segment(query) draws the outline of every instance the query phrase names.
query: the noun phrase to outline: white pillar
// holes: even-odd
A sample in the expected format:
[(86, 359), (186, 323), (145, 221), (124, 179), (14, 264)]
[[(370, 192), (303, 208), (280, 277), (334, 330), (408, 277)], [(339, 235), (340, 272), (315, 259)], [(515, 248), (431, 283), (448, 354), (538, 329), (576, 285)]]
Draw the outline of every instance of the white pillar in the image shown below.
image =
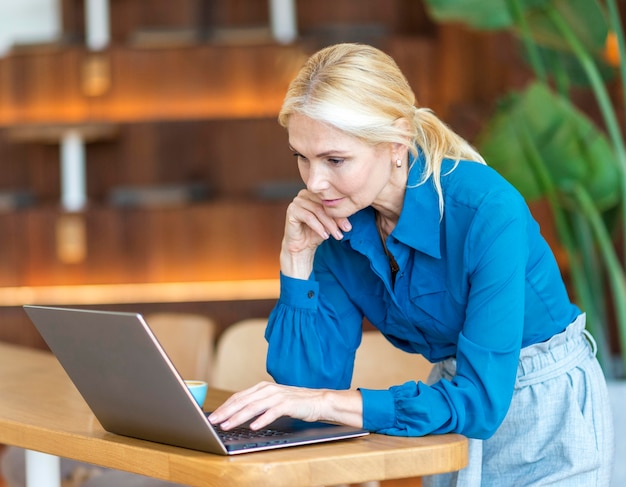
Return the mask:
[(297, 25), (297, 20), (295, 0), (269, 0), (270, 4), (270, 19), (272, 34), (275, 40), (282, 44), (288, 44), (296, 40), (298, 36)]
[(64, 134), (61, 142), (60, 153), (61, 163), (61, 203), (64, 210), (71, 212), (80, 211), (84, 209), (87, 203), (86, 180), (85, 143), (81, 135), (77, 130), (70, 130)]
[(86, 43), (88, 48), (93, 51), (98, 51), (106, 48), (110, 41), (109, 0), (85, 0), (85, 14), (86, 36)]
[(60, 458), (56, 456), (31, 450), (26, 450), (25, 456), (26, 478), (26, 487), (61, 487)]

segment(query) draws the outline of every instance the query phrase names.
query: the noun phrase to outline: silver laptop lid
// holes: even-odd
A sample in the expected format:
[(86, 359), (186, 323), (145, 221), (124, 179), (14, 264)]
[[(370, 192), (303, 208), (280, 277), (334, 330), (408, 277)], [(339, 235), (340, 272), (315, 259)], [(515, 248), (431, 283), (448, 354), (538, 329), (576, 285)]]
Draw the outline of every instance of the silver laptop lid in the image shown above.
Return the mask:
[(227, 452), (206, 416), (191, 395), (174, 366), (141, 315), (132, 313), (80, 310), (25, 305), (24, 309), (105, 430), (122, 435), (222, 454)]

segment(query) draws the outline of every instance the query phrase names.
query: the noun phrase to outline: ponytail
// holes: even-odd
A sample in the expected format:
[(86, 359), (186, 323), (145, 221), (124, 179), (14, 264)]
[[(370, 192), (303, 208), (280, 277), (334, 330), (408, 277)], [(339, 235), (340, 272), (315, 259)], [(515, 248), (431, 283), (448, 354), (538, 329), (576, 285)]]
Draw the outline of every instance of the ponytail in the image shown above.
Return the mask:
[(451, 159), (458, 163), (462, 159), (475, 161), (483, 164), (487, 164), (482, 156), (463, 138), (457, 134), (436, 116), (429, 108), (415, 108), (413, 122), (415, 129), (415, 146), (408, 148), (415, 157), (418, 147), (423, 151), (425, 162), (425, 167), (419, 184), (425, 183), (431, 176), (439, 198), (440, 215), (443, 215), (444, 207), (443, 196), (441, 184), (441, 169), (443, 158)]

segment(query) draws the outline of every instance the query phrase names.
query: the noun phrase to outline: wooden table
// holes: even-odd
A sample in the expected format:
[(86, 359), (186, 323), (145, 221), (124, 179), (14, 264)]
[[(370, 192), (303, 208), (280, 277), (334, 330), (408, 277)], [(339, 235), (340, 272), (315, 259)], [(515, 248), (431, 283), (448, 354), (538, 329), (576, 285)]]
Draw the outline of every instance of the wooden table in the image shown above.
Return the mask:
[[(467, 440), (459, 435), (444, 435), (415, 438), (394, 437), (374, 434), (358, 439), (227, 457), (120, 436), (106, 432), (98, 422), (53, 355), (48, 352), (0, 343), (0, 443), (22, 447), (32, 451), (70, 458), (193, 486), (316, 486), (413, 477), (462, 469), (467, 463)], [(211, 390), (205, 406), (214, 407), (227, 397), (228, 392)], [(31, 461), (40, 457), (36, 453), (28, 457)]]

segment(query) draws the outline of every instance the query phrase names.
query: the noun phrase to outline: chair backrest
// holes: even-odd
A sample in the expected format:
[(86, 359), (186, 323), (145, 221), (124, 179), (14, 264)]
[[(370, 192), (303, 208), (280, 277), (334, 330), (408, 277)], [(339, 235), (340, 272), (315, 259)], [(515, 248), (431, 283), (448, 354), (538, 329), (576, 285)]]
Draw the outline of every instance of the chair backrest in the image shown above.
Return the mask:
[(188, 313), (165, 312), (148, 314), (144, 317), (179, 372), (184, 379), (209, 380), (215, 344), (216, 325), (212, 319), (204, 315)]
[(251, 318), (234, 323), (225, 329), (217, 341), (211, 380), (212, 387), (233, 391), (242, 390), (264, 380), (272, 381), (271, 377), (266, 371), (266, 358), (268, 346), (264, 334), (267, 323), (267, 318)]
[(377, 330), (368, 330), (363, 332), (362, 342), (356, 354), (352, 384), (352, 388), (359, 387), (374, 389), (386, 389), (394, 385), (398, 385), (410, 380), (426, 382), (433, 365), (419, 354), (410, 354), (395, 347)]

